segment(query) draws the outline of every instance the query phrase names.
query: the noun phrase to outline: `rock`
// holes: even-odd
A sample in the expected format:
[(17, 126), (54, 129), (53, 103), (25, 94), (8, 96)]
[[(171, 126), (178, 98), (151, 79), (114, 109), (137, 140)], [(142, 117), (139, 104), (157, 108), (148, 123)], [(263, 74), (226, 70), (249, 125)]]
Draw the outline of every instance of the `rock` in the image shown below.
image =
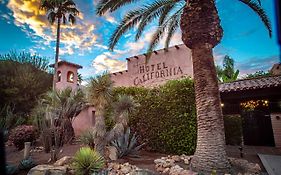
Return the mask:
[(188, 165), (189, 165), (190, 161), (188, 159), (184, 159), (184, 163)]
[(165, 168), (163, 171), (163, 173), (169, 173), (167, 172), (171, 169), (169, 168)]
[(69, 156), (64, 156), (64, 157), (58, 160), (54, 163), (54, 166), (62, 166), (68, 164), (70, 164), (73, 159), (73, 157)]
[(176, 155), (175, 155), (171, 157), (175, 162), (177, 162), (181, 160), (180, 156)]
[(169, 175), (180, 175), (183, 170), (184, 172), (184, 169), (178, 165), (174, 165), (176, 166), (172, 166), (170, 169), (170, 171)]
[(67, 173), (67, 168), (65, 166), (61, 166), (45, 165), (39, 165), (35, 167), (30, 170), (27, 175), (66, 175)]
[(122, 166), (120, 170), (122, 173), (126, 174), (130, 172), (131, 170), (132, 169), (128, 166)]
[(111, 159), (109, 160), (117, 160), (118, 159), (117, 150), (114, 146), (109, 146), (108, 149), (108, 155), (109, 153), (108, 157)]
[(161, 158), (162, 159), (155, 159), (154, 162), (156, 164), (165, 164), (167, 162), (165, 160)]

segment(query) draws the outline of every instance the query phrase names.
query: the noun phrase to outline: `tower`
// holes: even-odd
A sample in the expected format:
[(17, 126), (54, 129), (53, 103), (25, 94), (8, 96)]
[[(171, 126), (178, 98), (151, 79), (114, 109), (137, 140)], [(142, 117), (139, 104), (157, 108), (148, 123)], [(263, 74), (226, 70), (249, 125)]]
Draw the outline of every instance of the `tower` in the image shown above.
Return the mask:
[[(59, 61), (58, 63), (58, 67), (56, 73), (57, 78), (56, 87), (57, 90), (61, 90), (65, 89), (69, 87), (74, 91), (76, 91), (77, 90), (79, 86), (78, 81), (78, 69), (83, 68), (80, 65), (65, 61)], [(54, 64), (52, 64), (51, 67), (54, 67)]]

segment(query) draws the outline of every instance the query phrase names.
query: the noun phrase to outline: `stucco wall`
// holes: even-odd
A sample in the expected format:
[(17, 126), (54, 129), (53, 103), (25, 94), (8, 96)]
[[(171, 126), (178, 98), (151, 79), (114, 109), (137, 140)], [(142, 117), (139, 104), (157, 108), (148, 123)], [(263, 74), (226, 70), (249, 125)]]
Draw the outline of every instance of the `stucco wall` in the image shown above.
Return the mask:
[(94, 107), (92, 107), (90, 106), (81, 111), (75, 118), (73, 122), (73, 129), (74, 127), (75, 136), (79, 136), (82, 132), (94, 126), (95, 121), (94, 120), (94, 111), (95, 111)]
[(178, 45), (180, 46), (170, 47), (166, 52), (164, 49), (153, 52), (150, 58), (146, 64), (146, 55), (140, 55), (128, 58), (127, 61), (127, 70), (125, 71), (113, 73), (112, 72), (111, 77), (115, 84), (115, 86), (126, 86), (124, 87), (133, 86), (153, 86), (157, 85), (162, 84), (168, 80), (174, 79), (178, 79), (182, 77), (188, 76), (193, 77), (192, 67), (192, 63), (191, 50), (184, 45)]
[(281, 147), (281, 113), (275, 113), (271, 114), (272, 127), (274, 136), (275, 144), (276, 147)]
[[(65, 88), (70, 87), (74, 90), (77, 90), (78, 86), (77, 84), (78, 80), (77, 69), (76, 67), (65, 64), (63, 64), (59, 66), (57, 71), (60, 71), (61, 73), (61, 81), (56, 83), (56, 88), (60, 90), (67, 89)], [(73, 80), (75, 81), (72, 82), (68, 82), (67, 79), (67, 75), (68, 71), (69, 71), (73, 72), (74, 76)]]

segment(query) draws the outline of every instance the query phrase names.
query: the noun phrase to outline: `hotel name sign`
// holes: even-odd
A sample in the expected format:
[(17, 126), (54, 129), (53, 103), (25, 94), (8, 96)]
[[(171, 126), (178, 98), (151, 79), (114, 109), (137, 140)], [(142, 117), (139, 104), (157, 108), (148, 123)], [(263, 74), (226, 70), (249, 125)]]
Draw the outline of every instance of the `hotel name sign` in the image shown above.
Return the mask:
[(137, 86), (141, 85), (149, 81), (156, 81), (159, 79), (169, 79), (170, 77), (183, 75), (183, 70), (181, 66), (168, 66), (168, 65), (165, 61), (153, 64), (151, 64), (145, 65), (147, 64), (139, 65), (138, 64), (137, 74), (133, 79), (133, 83), (136, 87)]

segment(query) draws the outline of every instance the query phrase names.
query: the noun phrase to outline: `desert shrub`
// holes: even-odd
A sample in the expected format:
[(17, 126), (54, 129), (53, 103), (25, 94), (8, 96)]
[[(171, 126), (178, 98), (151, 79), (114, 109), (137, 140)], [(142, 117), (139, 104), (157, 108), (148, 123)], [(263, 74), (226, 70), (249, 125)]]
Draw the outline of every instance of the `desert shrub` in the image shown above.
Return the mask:
[(117, 150), (117, 154), (119, 159), (120, 158), (124, 156), (136, 156), (139, 150), (143, 147), (144, 143), (140, 145), (138, 145), (136, 133), (132, 134), (131, 135), (130, 128), (128, 128), (123, 135), (119, 137), (115, 140), (114, 139), (111, 143)]
[(10, 136), (9, 135), (9, 140), (13, 143), (16, 148), (20, 150), (24, 148), (24, 143), (27, 142), (32, 142), (36, 139), (38, 135), (37, 136), (37, 131), (35, 127), (31, 125), (20, 125), (12, 130)]
[(89, 147), (82, 147), (75, 155), (74, 157), (72, 166), (75, 171), (75, 174), (80, 175), (89, 175), (93, 173), (97, 172), (102, 168), (104, 167), (105, 163), (104, 159), (97, 151), (93, 150)]
[(240, 145), (242, 140), (242, 121), (240, 116), (238, 115), (226, 115), (228, 116), (224, 116), (224, 122), (225, 132), (226, 144), (231, 145)]
[(95, 144), (94, 146), (94, 133), (92, 129), (87, 129), (89, 130), (86, 130), (83, 132), (81, 134), (79, 138), (79, 139), (83, 144), (87, 145), (92, 148), (94, 148)]
[(139, 105), (133, 113), (129, 115), (129, 124), (133, 132), (138, 132), (140, 143), (146, 143), (146, 149), (151, 150), (156, 150), (162, 152), (180, 154), (193, 154), (196, 146), (196, 121), (195, 98), (193, 82), (190, 78), (179, 80), (173, 80), (168, 82), (162, 86), (154, 88), (132, 87), (124, 88), (126, 87), (119, 87), (114, 89), (115, 98), (120, 94), (125, 94), (133, 96), (134, 99)]
[(8, 164), (6, 166), (6, 174), (9, 175), (13, 175), (17, 173), (19, 169), (18, 168), (16, 165)]
[(25, 159), (21, 160), (18, 166), (19, 170), (27, 170), (32, 168), (36, 166), (36, 164), (34, 160), (30, 157), (27, 159)]

